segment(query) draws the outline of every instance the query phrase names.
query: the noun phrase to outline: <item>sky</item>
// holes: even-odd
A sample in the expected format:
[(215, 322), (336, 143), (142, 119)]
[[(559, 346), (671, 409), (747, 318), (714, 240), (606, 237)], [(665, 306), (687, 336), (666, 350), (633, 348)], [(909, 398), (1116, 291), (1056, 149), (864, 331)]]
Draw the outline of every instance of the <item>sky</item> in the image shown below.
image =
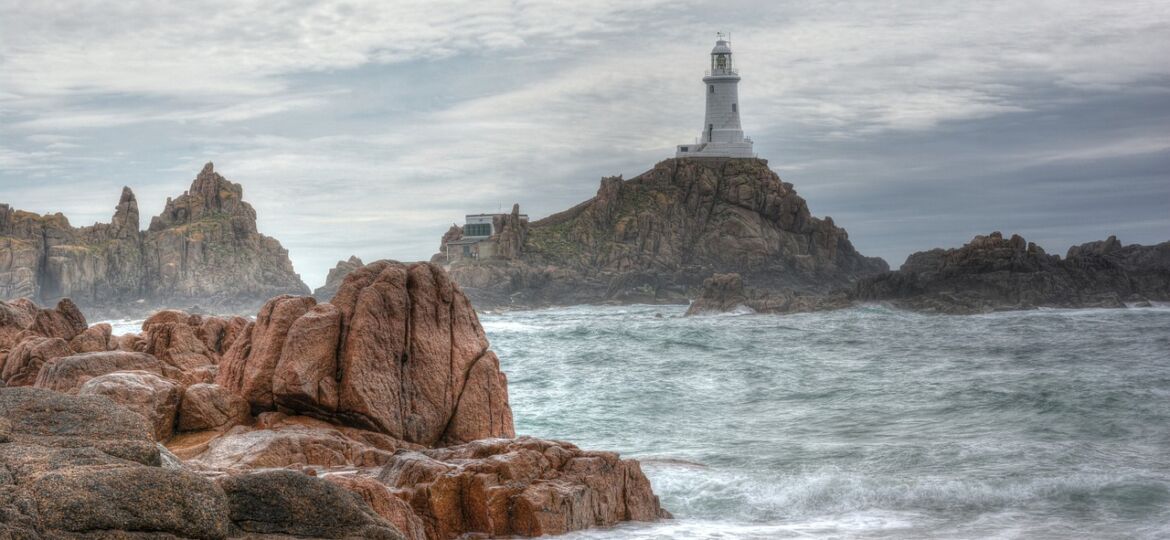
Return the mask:
[(465, 214), (506, 210), (516, 201), (534, 220), (591, 198), (603, 176), (635, 177), (695, 138), (701, 129), (704, 101), (702, 77), (717, 31), (731, 32), (744, 129), (761, 157), (806, 199), (814, 216), (831, 216), (863, 254), (884, 257), (895, 269), (913, 251), (961, 245), (978, 233), (1018, 233), (1054, 253), (1113, 234), (1126, 244), (1170, 241), (1170, 1), (700, 1), (678, 0), (537, 2), (520, 0), (195, 2), (0, 0), (0, 201), (33, 212), (64, 212), (75, 226), (109, 220), (124, 184), (137, 193), (145, 227), (167, 200), (184, 192), (205, 162), (244, 187), (244, 197), (258, 210), (260, 231), (281, 240), (307, 284), (318, 287), (334, 262), (344, 258), (419, 260), (436, 253), (441, 235)]

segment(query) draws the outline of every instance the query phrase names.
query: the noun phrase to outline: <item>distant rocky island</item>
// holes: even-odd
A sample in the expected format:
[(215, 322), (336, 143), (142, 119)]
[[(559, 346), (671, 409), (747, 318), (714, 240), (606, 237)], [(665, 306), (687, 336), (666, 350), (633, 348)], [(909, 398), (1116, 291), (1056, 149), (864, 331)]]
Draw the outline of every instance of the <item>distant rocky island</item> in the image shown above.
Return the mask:
[(308, 294), (309, 290), (294, 271), (287, 252), (277, 240), (257, 232), (255, 210), (244, 200), (242, 187), (223, 178), (208, 162), (185, 193), (167, 202), (164, 210), (141, 232), (137, 199), (129, 188), (124, 188), (110, 222), (74, 228), (63, 214), (37, 215), (0, 204), (0, 299), (28, 298), (42, 304), (53, 304), (66, 297), (93, 315), (144, 315), (160, 307), (198, 306), (214, 313), (253, 311), (266, 300), (278, 294)]
[[(530, 223), (516, 205), (509, 214), (476, 215), (480, 223), (449, 227), (432, 262), (443, 263), (479, 309), (493, 309), (605, 303), (689, 303), (689, 315), (745, 309), (761, 313), (791, 313), (840, 309), (871, 302), (927, 313), (966, 314), (1045, 307), (1064, 308), (1115, 307), (1170, 301), (1170, 243), (1123, 246), (1115, 237), (1072, 247), (1063, 259), (1016, 235), (1006, 238), (999, 232), (977, 237), (960, 248), (931, 250), (912, 254), (897, 271), (890, 271), (883, 259), (861, 256), (850, 243), (847, 232), (831, 220), (812, 217), (804, 200), (759, 159), (669, 158), (635, 179), (604, 178), (596, 196), (566, 211)], [(353, 257), (336, 265), (318, 296), (331, 294), (344, 276), (362, 263)]]
[[(757, 312), (784, 313), (838, 309), (872, 301), (922, 312), (958, 314), (1042, 307), (1115, 307), (1170, 300), (1170, 244), (1123, 246), (1116, 238), (1075, 246), (1062, 259), (1017, 236), (981, 235), (960, 248), (919, 251), (892, 273), (883, 259), (861, 255), (831, 218), (813, 218), (804, 199), (758, 158), (675, 158), (631, 179), (603, 178), (596, 196), (569, 209), (532, 222), (515, 205), (510, 213), (469, 215), (467, 224), (450, 226), (431, 261), (443, 265), (478, 309), (528, 308), (575, 304), (690, 303), (689, 314), (746, 308)], [(144, 316), (161, 307), (194, 307), (209, 313), (251, 313), (273, 295), (309, 295), (280, 242), (257, 232), (255, 211), (243, 198), (243, 187), (224, 178), (208, 162), (185, 193), (168, 201), (164, 210), (141, 232), (137, 202), (130, 188), (125, 188), (110, 223), (74, 228), (62, 214), (39, 215), (0, 205), (0, 299), (26, 298), (43, 305), (66, 298), (93, 316)], [(351, 257), (329, 271), (326, 283), (311, 293), (318, 301), (332, 299), (348, 275), (364, 266), (361, 258)]]
[(689, 309), (690, 314), (727, 311), (744, 307), (761, 313), (786, 313), (835, 309), (871, 302), (885, 303), (899, 308), (928, 313), (963, 314), (1042, 308), (1120, 308), (1129, 305), (1148, 305), (1153, 301), (1170, 301), (1170, 241), (1151, 246), (1133, 245), (1123, 246), (1116, 237), (1071, 247), (1064, 258), (1048, 254), (1039, 246), (1017, 235), (1007, 238), (997, 231), (987, 236), (978, 236), (961, 248), (932, 250), (911, 254), (899, 270), (863, 278), (852, 286), (824, 294), (800, 294), (751, 286), (738, 274), (718, 274), (706, 281), (702, 292)]
[(468, 300), (437, 264), (378, 261), (350, 271), (328, 303), (306, 296), (280, 295), (266, 302), (254, 318), (202, 316), (164, 309), (144, 321), (141, 333), (113, 336), (109, 324), (90, 325), (72, 302), (63, 299), (55, 308), (40, 308), (26, 300), (0, 304), (0, 538), (357, 538), (414, 540), (556, 534), (632, 520), (652, 521), (667, 517), (638, 463), (611, 452), (586, 451), (566, 442), (515, 436), (506, 377)]
[(761, 159), (680, 158), (661, 161), (654, 168), (627, 181), (619, 177), (603, 178), (596, 196), (568, 210), (528, 224), (518, 211), (496, 217), (490, 236), (479, 242), (490, 244), (490, 257), (466, 256), (453, 249), (469, 245), (469, 225), (452, 227), (443, 237), (440, 251), (431, 260), (448, 264), (450, 272), (479, 308), (526, 307), (588, 303), (686, 303), (712, 273), (737, 272), (762, 288), (825, 292), (889, 270), (884, 260), (858, 254), (845, 231), (828, 218), (814, 218), (791, 184), (783, 182)]

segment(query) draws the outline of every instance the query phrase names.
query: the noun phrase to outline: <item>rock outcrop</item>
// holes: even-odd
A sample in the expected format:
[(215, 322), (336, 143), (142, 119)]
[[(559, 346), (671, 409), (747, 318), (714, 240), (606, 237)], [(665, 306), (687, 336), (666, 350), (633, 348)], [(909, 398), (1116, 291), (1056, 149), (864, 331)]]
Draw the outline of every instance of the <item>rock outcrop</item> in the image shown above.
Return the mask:
[(394, 525), (375, 513), (363, 499), (329, 482), (293, 471), (257, 471), (213, 478), (176, 466), (167, 466), (145, 419), (103, 397), (65, 395), (45, 390), (23, 388), (0, 391), (0, 471), (0, 534), (7, 538), (190, 538), (194, 539), (255, 538), (257, 534), (279, 534), (283, 538), (376, 538), (394, 540), (403, 538)]
[(683, 302), (713, 273), (738, 273), (760, 289), (826, 292), (889, 269), (882, 259), (861, 256), (849, 242), (848, 235), (829, 218), (813, 218), (802, 198), (760, 159), (669, 159), (633, 179), (604, 178), (596, 196), (570, 209), (532, 223), (505, 223), (492, 241), (497, 243), (492, 259), (457, 262), (449, 271), (480, 307), (605, 302)]
[(365, 264), (356, 256), (352, 256), (348, 259), (343, 261), (339, 261), (334, 268), (329, 271), (324, 285), (314, 290), (313, 295), (318, 301), (327, 301), (333, 297), (337, 292), (345, 277)]
[(144, 321), (141, 335), (111, 336), (109, 326), (76, 327), (85, 319), (66, 305), (47, 311), (25, 302), (0, 303), (0, 337), (16, 343), (0, 369), (12, 384), (35, 386), (0, 388), (0, 537), (201, 538), (378, 538), (443, 539), (507, 535), (532, 536), (667, 517), (638, 463), (609, 452), (587, 452), (567, 443), (515, 437), (506, 379), (467, 298), (437, 264), (378, 261), (349, 272), (329, 303), (306, 296), (280, 295), (265, 303), (254, 321), (161, 311)]
[(0, 391), (0, 470), (7, 471), (0, 479), (0, 531), (12, 538), (75, 537), (86, 534), (142, 533), (204, 539), (228, 538), (230, 527), (228, 501), (213, 481), (187, 471), (163, 468), (159, 450), (144, 418), (100, 396), (69, 396), (42, 389), (10, 388)]
[(659, 507), (648, 482), (636, 461), (621, 460), (612, 452), (584, 452), (572, 444), (523, 437), (515, 440), (495, 439), (483, 440), (459, 446), (415, 452), (399, 452), (378, 477), (388, 485), (401, 491), (413, 509), (423, 518), (429, 538), (452, 538), (471, 531), (504, 537), (553, 535), (621, 521), (652, 521), (670, 516)]
[(820, 294), (795, 292), (790, 290), (766, 291), (745, 287), (740, 274), (730, 274), (717, 274), (705, 280), (702, 291), (689, 307), (685, 315), (696, 315), (729, 312), (744, 308), (756, 313), (796, 313), (840, 309), (852, 306), (854, 302), (846, 292), (839, 292)]
[(140, 231), (138, 203), (131, 189), (124, 188), (110, 223), (74, 228), (63, 214), (39, 215), (12, 209), (0, 203), (0, 299), (29, 298), (40, 303), (53, 303), (67, 296), (92, 313), (125, 314), (145, 312), (159, 307), (197, 305), (222, 311), (251, 311), (269, 297), (284, 293), (305, 294), (309, 291), (294, 271), (285, 249), (275, 240), (256, 231), (256, 211), (244, 201), (242, 187), (221, 177), (208, 162), (185, 193), (167, 202), (163, 213), (153, 218), (147, 231)]
[(104, 396), (138, 414), (150, 423), (153, 438), (157, 441), (164, 441), (170, 438), (175, 428), (175, 421), (182, 392), (182, 388), (180, 383), (146, 371), (119, 371), (98, 376), (87, 380), (78, 390), (78, 395), (97, 395)]
[(312, 538), (358, 538), (374, 540), (402, 540), (403, 536), (394, 526), (379, 516), (359, 497), (334, 484), (291, 471), (272, 470), (225, 477), (218, 481), (227, 497), (231, 518), (245, 533), (278, 534)]
[(1093, 242), (1071, 248), (1065, 259), (1047, 253), (1041, 248), (1017, 235), (1007, 238), (997, 232), (987, 236), (980, 236), (958, 249), (937, 249), (911, 254), (899, 270), (858, 282), (854, 297), (860, 301), (881, 301), (917, 311), (957, 314), (1044, 307), (1069, 308), (1104, 307), (1124, 307), (1126, 302), (1170, 301), (1170, 242), (1149, 246), (1132, 245), (1123, 247), (1114, 237), (1102, 242)]
[(330, 303), (317, 305), (313, 297), (276, 297), (263, 307), (254, 324), (237, 340), (219, 368), (218, 384), (247, 398), (254, 411), (281, 409), (387, 434), (399, 440), (426, 445), (459, 443), (487, 437), (514, 436), (504, 374), (500, 373), (498, 359), (491, 351), (472, 307), (439, 266), (421, 263), (408, 265), (380, 260), (350, 273)]

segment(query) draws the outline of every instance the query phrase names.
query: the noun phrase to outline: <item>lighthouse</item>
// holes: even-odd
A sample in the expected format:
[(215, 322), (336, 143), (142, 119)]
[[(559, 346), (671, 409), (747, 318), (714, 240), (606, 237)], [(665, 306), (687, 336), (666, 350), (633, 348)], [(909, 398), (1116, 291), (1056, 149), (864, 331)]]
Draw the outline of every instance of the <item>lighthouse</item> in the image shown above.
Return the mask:
[(703, 79), (706, 102), (705, 118), (702, 130), (695, 143), (677, 146), (676, 157), (702, 157), (745, 158), (755, 157), (751, 139), (744, 136), (740, 120), (738, 85), (740, 78), (738, 71), (734, 66), (730, 42), (720, 33), (710, 55), (710, 67)]

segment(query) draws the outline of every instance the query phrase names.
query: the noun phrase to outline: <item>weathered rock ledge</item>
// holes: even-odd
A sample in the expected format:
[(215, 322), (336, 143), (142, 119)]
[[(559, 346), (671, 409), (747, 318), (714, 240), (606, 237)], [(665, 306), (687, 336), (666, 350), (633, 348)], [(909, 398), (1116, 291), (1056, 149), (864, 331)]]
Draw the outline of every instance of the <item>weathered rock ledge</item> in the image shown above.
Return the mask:
[(438, 265), (377, 261), (348, 273), (329, 303), (306, 296), (281, 295), (268, 301), (253, 320), (160, 311), (143, 322), (141, 335), (112, 336), (108, 325), (87, 326), (83, 315), (66, 299), (53, 309), (40, 309), (26, 301), (0, 304), (0, 538), (260, 538), (371, 538), (446, 539), (466, 536), (538, 536), (634, 520), (649, 521), (667, 517), (638, 463), (609, 452), (584, 451), (569, 443), (515, 436), (505, 377), (467, 298)]

